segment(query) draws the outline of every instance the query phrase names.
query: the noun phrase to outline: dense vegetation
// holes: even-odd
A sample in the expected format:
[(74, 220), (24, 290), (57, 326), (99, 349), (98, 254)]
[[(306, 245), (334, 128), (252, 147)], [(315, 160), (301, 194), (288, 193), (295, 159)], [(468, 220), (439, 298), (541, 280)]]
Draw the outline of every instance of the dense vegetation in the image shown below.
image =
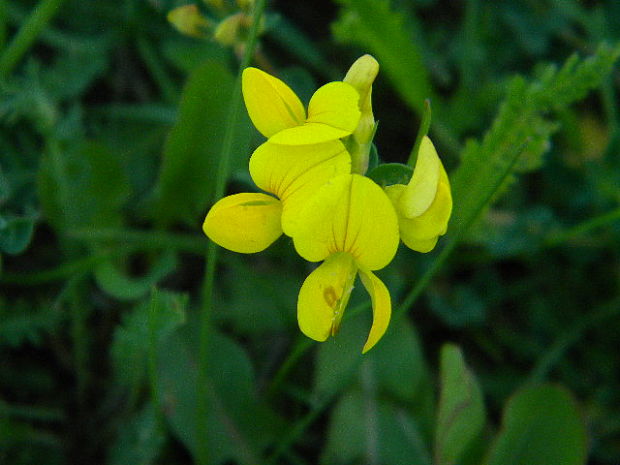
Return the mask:
[[(78, 463), (135, 464), (503, 464), (542, 465), (617, 464), (620, 456), (620, 367), (617, 342), (620, 325), (620, 121), (619, 108), (620, 3), (613, 1), (347, 0), (307, 2), (265, 2), (195, 1), (207, 25), (193, 36), (182, 34), (167, 21), (167, 14), (182, 3), (175, 0), (112, 0), (93, 2), (72, 0), (0, 1), (0, 463), (21, 465)], [(391, 266), (378, 273), (392, 292), (394, 314), (388, 334), (366, 356), (359, 352), (371, 321), (366, 295), (356, 287), (340, 334), (319, 344), (300, 334), (295, 314), (298, 289), (312, 266), (299, 258), (286, 237), (256, 256), (209, 250), (200, 226), (221, 185), (230, 193), (253, 189), (247, 170), (248, 155), (263, 141), (234, 97), (240, 92), (236, 77), (243, 59), (284, 79), (305, 100), (324, 82), (341, 79), (352, 62), (365, 52), (373, 55), (382, 67), (373, 89), (374, 113), (379, 125), (375, 143), (380, 160), (406, 163), (429, 98), (433, 105), (430, 133), (451, 179), (454, 208), (448, 233), (431, 254), (421, 254), (402, 248)], [(213, 36), (218, 23), (237, 14), (233, 34)], [(216, 273), (212, 297), (206, 263)], [(262, 13), (261, 28), (251, 28), (252, 17)], [(260, 29), (255, 50), (248, 40)], [(230, 157), (230, 169), (221, 168), (222, 157)]]

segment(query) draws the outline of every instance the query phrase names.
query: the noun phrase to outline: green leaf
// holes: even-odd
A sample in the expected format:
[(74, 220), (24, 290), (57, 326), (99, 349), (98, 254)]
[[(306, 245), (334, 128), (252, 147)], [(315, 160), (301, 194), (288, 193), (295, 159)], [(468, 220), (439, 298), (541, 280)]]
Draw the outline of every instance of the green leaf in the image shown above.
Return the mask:
[(110, 260), (104, 262), (95, 269), (95, 277), (98, 285), (106, 292), (112, 296), (120, 300), (132, 300), (140, 298), (147, 294), (152, 287), (176, 268), (177, 264), (176, 255), (171, 251), (166, 251), (161, 254), (150, 268), (146, 274), (140, 277), (130, 277)]
[(379, 400), (370, 393), (357, 390), (352, 390), (342, 395), (332, 412), (329, 423), (326, 447), (321, 459), (321, 463), (328, 464), (373, 463), (431, 465), (431, 460), (420, 427), (415, 417), (405, 408), (386, 400)]
[[(379, 166), (380, 161), (377, 146), (373, 143), (372, 142), (369, 155), (369, 159), (367, 171), (370, 172), (372, 171)], [(377, 125), (375, 125), (376, 129)]]
[[(161, 169), (155, 194), (153, 214), (161, 224), (184, 222), (194, 226), (206, 211), (214, 193), (215, 179), (218, 163), (217, 156), (221, 151), (227, 113), (235, 81), (231, 72), (219, 62), (208, 61), (194, 70), (187, 81), (181, 100), (178, 120), (170, 133), (165, 145)], [(235, 130), (235, 143), (232, 153), (237, 154), (231, 165), (235, 168), (247, 161), (250, 132), (250, 125), (246, 114), (242, 111)]]
[(561, 387), (549, 385), (527, 387), (517, 392), (510, 400), (505, 408), (502, 423), (502, 428), (489, 454), (486, 465), (584, 465), (587, 459), (587, 437), (585, 427), (575, 402), (570, 393)]
[(435, 438), (435, 464), (440, 465), (455, 465), (462, 459), (465, 452), (474, 442), (483, 429), (485, 422), (485, 411), (481, 391), (473, 374), (466, 365), (459, 347), (451, 345), (443, 345), (441, 352), (441, 386), (439, 408)]
[(485, 207), (493, 203), (513, 180), (515, 173), (531, 171), (541, 166), (543, 155), (549, 146), (550, 137), (557, 128), (555, 123), (546, 119), (545, 112), (561, 109), (581, 98), (590, 90), (599, 85), (604, 77), (609, 74), (620, 52), (620, 46), (613, 48), (602, 45), (593, 56), (580, 62), (576, 56), (571, 57), (559, 71), (553, 66), (548, 66), (539, 78), (529, 82), (519, 77), (513, 79), (509, 86), (507, 95), (492, 126), (481, 142), (469, 141), (465, 148), (460, 165), (451, 178), (454, 203), (453, 216), (450, 228), (456, 237), (464, 232)]
[(32, 238), (34, 227), (36, 220), (34, 216), (18, 216), (10, 215), (0, 216), (0, 252), (16, 255), (22, 253), (28, 246)]
[(121, 220), (121, 209), (130, 194), (129, 182), (121, 164), (118, 154), (101, 144), (93, 142), (79, 142), (74, 146), (65, 148), (56, 143), (42, 160), (39, 175), (39, 197), (47, 220), (57, 229), (61, 231), (82, 226), (97, 227), (118, 226)]
[(371, 365), (376, 373), (377, 387), (383, 392), (399, 400), (410, 402), (415, 400), (419, 396), (424, 383), (430, 383), (430, 378), (424, 357), (420, 340), (414, 327), (408, 321), (400, 321), (395, 325), (391, 325), (386, 333), (376, 347), (365, 355), (363, 363)]
[(210, 463), (217, 464), (227, 461), (243, 464), (259, 463), (260, 453), (282, 433), (282, 422), (267, 406), (259, 402), (255, 390), (255, 378), (249, 358), (240, 346), (230, 339), (216, 332), (212, 332), (209, 348), (209, 399), (208, 434), (206, 438), (195, 438), (196, 418), (196, 361), (197, 347), (178, 333), (169, 338), (159, 351), (159, 386), (163, 409), (175, 435), (194, 454), (197, 449), (197, 440), (207, 441), (210, 454)]
[[(132, 311), (124, 315), (122, 324), (116, 328), (111, 349), (111, 354), (113, 365), (118, 382), (124, 386), (136, 388), (145, 380), (149, 347), (153, 340), (151, 331), (153, 327), (155, 340), (158, 345), (163, 343), (173, 331), (184, 323), (187, 299), (186, 295), (165, 291), (158, 291), (156, 306), (153, 312), (151, 299), (147, 299), (141, 303)], [(150, 321), (154, 314), (156, 321)]]
[(359, 370), (363, 357), (361, 351), (370, 327), (370, 319), (361, 315), (349, 318), (344, 318), (337, 335), (320, 344), (316, 353), (316, 365), (314, 377), (314, 391), (317, 395), (326, 397), (336, 394), (353, 381), (355, 375)]
[(26, 344), (29, 344), (36, 347), (41, 345), (45, 339), (45, 335), (53, 332), (59, 325), (63, 316), (51, 302), (46, 302), (43, 304), (38, 304), (31, 301), (9, 301), (2, 298), (0, 301), (0, 347), (5, 346), (16, 348)]
[(382, 187), (397, 184), (408, 184), (413, 174), (413, 170), (410, 166), (398, 163), (386, 163), (378, 166), (370, 171), (367, 175), (370, 178)]
[(357, 44), (362, 49), (370, 51), (381, 64), (382, 68), (405, 101), (413, 108), (421, 112), (423, 108), (424, 99), (431, 97), (431, 89), (420, 51), (411, 31), (411, 24), (406, 24), (404, 16), (400, 12), (392, 11), (388, 0), (337, 0), (343, 6), (338, 20), (332, 26), (335, 37), (342, 42)]
[(148, 403), (143, 409), (126, 422), (123, 423), (119, 429), (115, 443), (111, 447), (108, 461), (108, 465), (124, 465), (128, 464), (139, 465), (149, 465), (154, 463), (164, 444), (165, 438), (153, 404)]

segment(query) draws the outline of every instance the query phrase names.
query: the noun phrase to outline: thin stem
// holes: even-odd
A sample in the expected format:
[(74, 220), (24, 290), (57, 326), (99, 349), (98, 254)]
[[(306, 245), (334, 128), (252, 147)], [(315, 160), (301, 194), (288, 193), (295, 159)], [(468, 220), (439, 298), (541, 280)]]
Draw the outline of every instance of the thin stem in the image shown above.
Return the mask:
[(605, 214), (592, 218), (562, 232), (553, 235), (545, 241), (544, 245), (547, 247), (554, 247), (575, 237), (577, 237), (600, 227), (611, 223), (617, 220), (620, 220), (620, 207)]
[[(218, 247), (213, 242), (209, 242), (206, 254), (206, 270), (203, 284), (199, 349), (197, 385), (197, 398), (196, 415), (197, 463), (201, 465), (209, 465), (209, 452), (206, 439), (208, 427), (207, 421), (208, 407), (208, 372), (209, 355), (208, 351), (211, 329), (211, 315), (213, 300), (213, 294)], [(252, 25), (249, 34), (244, 54), (231, 99), (225, 132), (216, 177), (214, 192), (214, 199), (220, 198), (224, 193), (230, 170), (230, 161), (232, 153), (236, 126), (241, 104), (241, 72), (249, 65), (256, 48), (260, 24), (265, 6), (266, 0), (257, 0), (254, 6)]]
[(98, 229), (84, 228), (68, 232), (69, 237), (89, 242), (115, 242), (121, 245), (130, 245), (139, 250), (158, 249), (172, 249), (178, 251), (198, 254), (202, 255), (204, 252), (204, 242), (203, 237), (192, 234), (175, 233), (159, 231), (154, 231), (123, 229), (104, 228)]
[(421, 143), (423, 139), (428, 133), (430, 126), (432, 116), (430, 100), (426, 99), (424, 102), (423, 112), (421, 121), (414, 145), (408, 159), (407, 163), (410, 167), (414, 168), (417, 161), (418, 154)]
[(176, 102), (178, 99), (178, 92), (173, 82), (158, 56), (151, 43), (144, 37), (139, 37), (137, 41), (138, 50), (144, 62), (158, 86), (162, 94), (163, 100), (169, 103)]
[(539, 359), (527, 379), (527, 383), (538, 383), (543, 381), (556, 363), (560, 361), (569, 348), (580, 340), (586, 331), (604, 322), (609, 319), (620, 315), (620, 300), (616, 299), (595, 311), (585, 315), (574, 322), (572, 326), (558, 337)]
[(299, 339), (282, 364), (276, 373), (267, 391), (267, 397), (270, 398), (277, 392), (280, 386), (290, 371), (301, 357), (314, 345), (314, 341), (304, 336), (303, 339)]
[(157, 326), (158, 310), (159, 296), (157, 288), (152, 289), (149, 313), (149, 339), (148, 362), (148, 369), (152, 402), (155, 408), (156, 415), (157, 427), (161, 427), (162, 418), (161, 405), (159, 395), (157, 368)]
[(12, 71), (16, 65), (33, 43), (41, 32), (58, 11), (65, 0), (41, 0), (11, 42), (4, 50), (0, 57), (0, 79), (7, 77)]

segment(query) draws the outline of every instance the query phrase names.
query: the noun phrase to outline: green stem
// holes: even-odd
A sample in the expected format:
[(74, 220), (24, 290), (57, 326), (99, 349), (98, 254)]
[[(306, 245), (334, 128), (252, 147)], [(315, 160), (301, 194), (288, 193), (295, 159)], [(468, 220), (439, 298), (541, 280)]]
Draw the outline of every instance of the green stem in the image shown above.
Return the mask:
[(584, 234), (592, 230), (608, 224), (620, 219), (620, 207), (605, 214), (596, 217), (579, 224), (567, 230), (553, 235), (545, 241), (544, 246), (549, 247), (554, 247), (573, 238)]
[(163, 420), (159, 395), (157, 368), (157, 332), (158, 302), (159, 296), (157, 288), (152, 288), (151, 299), (149, 311), (149, 338), (148, 361), (148, 370), (150, 385), (151, 397), (155, 409), (158, 428), (160, 428)]
[(26, 21), (21, 27), (16, 35), (0, 56), (0, 79), (6, 78), (11, 73), (15, 66), (31, 46), (41, 32), (57, 12), (65, 0), (41, 0), (30, 15)]
[(280, 386), (290, 371), (301, 357), (314, 345), (314, 341), (304, 336), (303, 339), (299, 339), (278, 370), (267, 390), (267, 397), (270, 398), (277, 392)]
[(304, 415), (283, 437), (274, 451), (267, 459), (264, 463), (264, 465), (269, 465), (277, 463), (280, 456), (286, 453), (293, 443), (294, 444), (319, 417), (330, 404), (333, 399), (333, 396), (328, 396), (314, 405), (309, 412)]
[(585, 315), (577, 320), (568, 330), (561, 334), (537, 362), (527, 379), (527, 383), (538, 383), (543, 382), (549, 372), (556, 363), (561, 360), (570, 347), (579, 341), (586, 331), (604, 322), (609, 319), (620, 315), (620, 300), (616, 299), (610, 303), (595, 311)]
[(411, 167), (415, 169), (415, 165), (417, 161), (418, 154), (421, 143), (423, 139), (428, 133), (430, 126), (432, 114), (430, 100), (426, 99), (424, 103), (422, 118), (415, 142), (408, 159), (407, 164)]
[(160, 231), (146, 231), (126, 229), (115, 229), (109, 228), (95, 229), (85, 228), (68, 232), (69, 237), (89, 242), (114, 242), (120, 245), (130, 245), (135, 249), (141, 250), (156, 249), (172, 249), (178, 251), (199, 254), (204, 254), (204, 236), (200, 236), (191, 234), (173, 233)]
[(29, 273), (17, 273), (3, 272), (0, 278), (0, 283), (21, 286), (33, 286), (52, 281), (67, 279), (75, 275), (89, 271), (93, 269), (99, 264), (110, 258), (112, 254), (99, 254), (80, 259), (73, 260), (58, 266), (53, 269)]
[(144, 62), (158, 86), (163, 96), (163, 100), (169, 103), (177, 102), (178, 98), (178, 92), (174, 84), (149, 41), (144, 37), (139, 37), (137, 41), (138, 50)]
[[(206, 254), (206, 269), (203, 285), (198, 362), (196, 421), (197, 464), (202, 465), (208, 465), (210, 456), (206, 439), (208, 432), (207, 416), (208, 412), (208, 369), (209, 357), (208, 348), (211, 335), (211, 315), (213, 300), (213, 294), (218, 248), (214, 242), (209, 242)], [(214, 199), (219, 199), (224, 193), (230, 170), (230, 161), (232, 153), (236, 126), (241, 104), (241, 73), (250, 63), (256, 47), (259, 32), (259, 28), (265, 6), (266, 0), (257, 0), (254, 6), (252, 25), (249, 34), (230, 104), (228, 118), (220, 155), (214, 191)]]

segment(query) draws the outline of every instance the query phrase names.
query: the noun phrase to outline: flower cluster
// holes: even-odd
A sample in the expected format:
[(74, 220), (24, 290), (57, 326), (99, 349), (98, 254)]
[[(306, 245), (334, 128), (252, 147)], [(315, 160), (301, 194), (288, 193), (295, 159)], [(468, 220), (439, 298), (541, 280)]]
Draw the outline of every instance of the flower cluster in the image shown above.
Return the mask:
[(373, 272), (387, 266), (395, 256), (400, 239), (413, 250), (427, 252), (434, 248), (439, 236), (445, 233), (452, 206), (448, 177), (430, 140), (425, 136), (422, 142), (413, 174), (408, 184), (395, 184), (383, 187), (364, 175), (368, 166), (369, 155), (376, 126), (371, 106), (371, 87), (378, 71), (378, 63), (366, 54), (354, 63), (344, 80), (323, 85), (313, 95), (306, 110), (296, 94), (282, 81), (256, 68), (245, 68), (242, 79), (242, 89), (247, 110), (254, 126), (268, 139), (253, 152), (249, 164), (250, 174), (257, 187), (267, 193), (240, 193), (220, 199), (207, 214), (203, 228), (208, 237), (221, 246), (239, 253), (253, 253), (263, 251), (283, 234), (291, 237), (297, 253), (309, 262), (322, 262), (305, 280), (299, 293), (297, 309), (300, 330), (314, 340), (323, 341), (337, 332), (358, 273), (372, 300), (373, 322), (363, 353), (373, 347), (386, 331), (391, 315), (391, 298), (386, 286)]

